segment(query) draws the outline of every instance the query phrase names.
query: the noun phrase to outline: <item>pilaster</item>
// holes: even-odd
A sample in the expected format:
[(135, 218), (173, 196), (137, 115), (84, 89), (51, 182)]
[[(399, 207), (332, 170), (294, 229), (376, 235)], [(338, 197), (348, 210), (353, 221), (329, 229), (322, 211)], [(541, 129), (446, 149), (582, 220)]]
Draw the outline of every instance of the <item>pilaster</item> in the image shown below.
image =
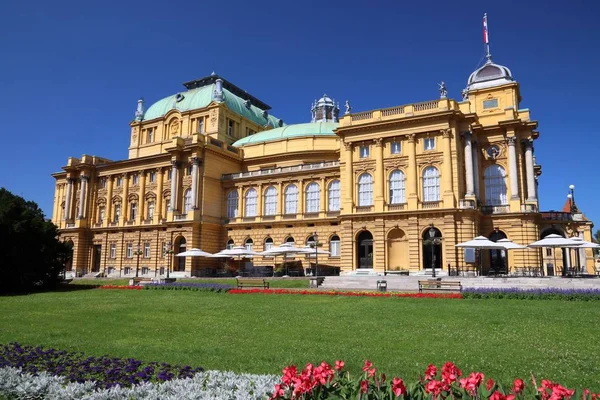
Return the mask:
[(464, 144), (465, 165), (466, 185), (466, 191), (465, 198), (475, 199), (474, 186), (473, 163), (472, 136), (472, 132), (463, 132)]
[(442, 176), (443, 198), (444, 208), (454, 208), (456, 204), (453, 188), (452, 163), (451, 144), (451, 129), (445, 129), (441, 131), (443, 143), (443, 155)]
[(518, 173), (517, 169), (516, 148), (516, 136), (514, 136), (514, 131), (511, 131), (512, 136), (507, 137), (508, 149), (509, 175), (510, 187), (510, 198), (509, 202), (511, 211), (515, 211), (520, 210), (520, 199), (518, 185)]
[(128, 194), (129, 188), (129, 178), (128, 173), (123, 173), (122, 176), (123, 194), (122, 198), (121, 211), (121, 215), (120, 226), (124, 226), (129, 217), (129, 202), (128, 198), (129, 192)]
[(418, 191), (417, 187), (418, 179), (417, 175), (416, 152), (416, 134), (409, 134), (407, 142), (408, 144), (407, 149), (408, 157), (407, 180), (408, 187), (407, 204), (409, 210), (417, 210), (418, 200)]
[(376, 138), (375, 141), (375, 161), (376, 167), (374, 179), (374, 212), (384, 212), (385, 194), (384, 196), (385, 180), (384, 159), (383, 150), (384, 144), (382, 138)]
[(352, 214), (354, 209), (353, 192), (354, 187), (353, 164), (353, 143), (343, 142), (344, 152), (344, 179), (341, 180), (341, 187), (342, 205), (341, 214)]
[(139, 178), (139, 184), (138, 199), (139, 197), (138, 211), (139, 211), (135, 221), (136, 225), (140, 225), (142, 221), (146, 218), (146, 201), (145, 197), (146, 177), (146, 171), (142, 169), (138, 172)]
[(106, 208), (105, 212), (106, 214), (106, 218), (103, 222), (103, 227), (107, 227), (113, 220), (113, 203), (112, 199), (113, 195), (113, 177), (114, 176), (110, 175), (106, 177), (107, 181), (107, 191)]
[(320, 189), (320, 196), (319, 213), (320, 217), (324, 218), (326, 215), (326, 203), (327, 195), (326, 180), (323, 176), (319, 181)]
[(160, 167), (155, 169), (157, 180), (156, 201), (156, 205), (154, 214), (153, 219), (154, 224), (160, 223), (161, 219), (167, 217), (163, 215), (163, 187), (164, 171), (162, 167)]

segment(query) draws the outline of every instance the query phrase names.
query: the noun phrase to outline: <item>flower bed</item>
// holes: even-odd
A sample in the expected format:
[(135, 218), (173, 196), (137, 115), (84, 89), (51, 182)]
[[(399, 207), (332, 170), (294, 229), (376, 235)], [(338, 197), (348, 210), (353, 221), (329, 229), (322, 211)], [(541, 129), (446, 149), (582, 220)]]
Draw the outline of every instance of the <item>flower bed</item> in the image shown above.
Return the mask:
[(208, 283), (200, 283), (184, 282), (180, 283), (174, 282), (176, 283), (156, 283), (148, 284), (144, 286), (145, 289), (156, 290), (190, 290), (199, 291), (222, 292), (226, 292), (233, 288), (233, 286), (228, 284)]
[(99, 357), (87, 357), (82, 353), (69, 352), (30, 346), (22, 346), (17, 343), (13, 343), (6, 345), (0, 345), (0, 368), (8, 367), (19, 368), (24, 372), (35, 374), (43, 371), (52, 375), (64, 377), (68, 381), (81, 383), (92, 380), (97, 388), (109, 388), (117, 385), (122, 386), (129, 386), (147, 382), (159, 382), (168, 381), (175, 378), (188, 378), (203, 370), (202, 368), (193, 368), (189, 366), (180, 366), (154, 362), (146, 363), (131, 358), (127, 359), (113, 358), (107, 356)]
[(103, 285), (98, 287), (98, 288), (103, 289), (114, 289), (133, 290), (142, 290), (143, 288), (142, 286), (126, 285)]
[(577, 301), (600, 301), (600, 289), (568, 289), (548, 288), (530, 289), (508, 288), (465, 288), (462, 293), (464, 298), (477, 299), (516, 299), (539, 300), (554, 300)]
[(486, 379), (482, 372), (473, 372), (463, 377), (462, 371), (451, 362), (444, 363), (439, 376), (437, 367), (430, 364), (422, 377), (417, 382), (407, 383), (397, 377), (388, 379), (385, 374), (379, 373), (370, 361), (365, 361), (361, 376), (353, 378), (344, 370), (344, 361), (336, 361), (333, 367), (324, 361), (316, 367), (309, 363), (301, 372), (293, 365), (283, 369), (283, 376), (280, 382), (276, 384), (270, 399), (290, 400), (295, 399), (309, 400), (326, 399), (357, 399), (362, 400), (403, 399), (407, 400), (438, 399), (472, 399), (507, 400), (522, 399), (555, 400), (567, 399), (596, 400), (600, 394), (592, 394), (588, 390), (578, 391), (568, 389), (557, 383), (547, 380), (542, 380), (540, 386), (532, 375), (531, 384), (526, 385), (522, 379), (515, 379), (511, 384), (503, 385), (490, 378)]
[(325, 291), (319, 290), (301, 290), (279, 289), (232, 289), (227, 292), (233, 294), (283, 294), (306, 295), (344, 296), (357, 297), (392, 297), (415, 298), (438, 298), (461, 299), (464, 297), (459, 293), (446, 293), (442, 294), (430, 293), (407, 293), (385, 292), (353, 291), (343, 291), (329, 290)]

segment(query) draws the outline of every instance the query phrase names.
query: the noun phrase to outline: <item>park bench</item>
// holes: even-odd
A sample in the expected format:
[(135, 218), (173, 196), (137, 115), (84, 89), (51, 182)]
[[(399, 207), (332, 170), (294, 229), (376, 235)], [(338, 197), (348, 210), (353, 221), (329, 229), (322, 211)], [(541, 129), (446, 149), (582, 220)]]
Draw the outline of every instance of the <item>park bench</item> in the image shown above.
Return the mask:
[(460, 281), (453, 281), (431, 280), (419, 280), (418, 283), (419, 292), (421, 293), (424, 290), (445, 290), (458, 291), (462, 291), (462, 286)]
[(139, 286), (141, 282), (151, 282), (152, 280), (151, 278), (143, 277), (133, 277), (135, 278), (130, 278), (129, 282), (129, 286)]
[(264, 279), (250, 279), (246, 278), (240, 279), (241, 278), (236, 278), (237, 284), (237, 288), (240, 289), (246, 287), (261, 287), (265, 289), (269, 289), (269, 282)]
[(314, 276), (309, 278), (310, 282), (310, 288), (317, 288), (322, 285), (325, 279), (326, 278), (321, 276), (321, 277)]
[(384, 272), (384, 275), (395, 275), (406, 276), (410, 275), (409, 270), (388, 270)]

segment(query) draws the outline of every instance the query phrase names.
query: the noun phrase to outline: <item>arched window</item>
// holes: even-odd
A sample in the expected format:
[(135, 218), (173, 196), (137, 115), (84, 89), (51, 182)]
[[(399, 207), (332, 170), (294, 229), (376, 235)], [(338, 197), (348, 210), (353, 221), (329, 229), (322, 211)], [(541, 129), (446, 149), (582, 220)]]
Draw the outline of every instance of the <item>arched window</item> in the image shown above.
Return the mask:
[(273, 246), (273, 239), (270, 237), (269, 237), (265, 239), (264, 244), (264, 251), (266, 251), (272, 248)]
[(485, 201), (486, 205), (494, 206), (501, 205), (507, 205), (508, 203), (507, 195), (506, 176), (505, 170), (499, 165), (492, 165), (485, 169), (484, 175), (485, 195)]
[(358, 206), (369, 206), (373, 205), (373, 182), (372, 177), (369, 173), (364, 173), (359, 176), (358, 181)]
[(238, 192), (237, 190), (233, 190), (228, 193), (227, 198), (227, 217), (230, 219), (238, 217), (238, 205), (239, 199)]
[(234, 239), (230, 239), (227, 241), (226, 248), (227, 250), (232, 249), (235, 245), (234, 241), (232, 240)]
[(431, 166), (424, 169), (423, 174), (423, 202), (435, 202), (440, 201), (440, 185), (439, 172), (437, 168)]
[(271, 186), (266, 189), (264, 196), (264, 215), (269, 216), (276, 215), (277, 211), (277, 189), (273, 186)]
[(339, 257), (340, 255), (340, 244), (341, 244), (339, 236), (335, 235), (331, 237), (329, 245), (330, 256), (333, 257)]
[(285, 241), (286, 243), (290, 243), (294, 244), (295, 243), (295, 239), (291, 236), (290, 236), (288, 237), (287, 237)]
[(284, 194), (285, 200), (285, 207), (284, 214), (296, 214), (297, 212), (298, 194), (298, 190), (297, 186), (292, 184), (286, 187)]
[(319, 213), (320, 203), (320, 188), (319, 183), (313, 182), (307, 185), (306, 192), (306, 206), (305, 213)]
[(121, 210), (121, 206), (120, 203), (118, 203), (114, 205), (114, 221), (115, 223), (119, 222)]
[(151, 199), (149, 199), (147, 205), (147, 219), (152, 219), (155, 211), (155, 202), (153, 198)]
[[(185, 271), (185, 263), (186, 257), (175, 257), (176, 263), (175, 267), (177, 268), (176, 271)], [(176, 248), (177, 248), (176, 254), (178, 254), (186, 251), (187, 247), (186, 240), (184, 237), (181, 237)]]
[(192, 194), (191, 189), (187, 189), (184, 193), (184, 213), (186, 213), (192, 210)]
[(403, 204), (406, 202), (405, 193), (405, 176), (403, 172), (399, 170), (395, 170), (390, 174), (389, 183), (389, 188), (390, 192), (389, 197), (390, 204)]
[(98, 211), (98, 223), (102, 224), (105, 219), (105, 205), (103, 204), (99, 206)]
[(136, 203), (135, 201), (130, 203), (130, 219), (128, 220), (132, 221), (136, 219), (137, 215), (137, 201)]
[(340, 180), (334, 180), (329, 184), (328, 193), (328, 211), (340, 211)]
[(253, 187), (246, 192), (245, 205), (245, 217), (255, 217), (257, 214), (257, 192)]
[(246, 239), (245, 244), (246, 250), (251, 251), (253, 250), (253, 240), (251, 238), (247, 238), (249, 239)]

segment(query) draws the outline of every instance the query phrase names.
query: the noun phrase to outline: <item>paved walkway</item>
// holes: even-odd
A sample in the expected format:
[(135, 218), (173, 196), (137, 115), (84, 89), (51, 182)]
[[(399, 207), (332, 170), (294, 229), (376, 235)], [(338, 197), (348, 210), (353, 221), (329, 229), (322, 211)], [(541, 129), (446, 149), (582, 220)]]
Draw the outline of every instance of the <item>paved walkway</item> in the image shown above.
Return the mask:
[[(537, 278), (515, 277), (500, 277), (496, 278), (480, 277), (442, 277), (443, 280), (460, 281), (464, 288), (513, 288), (515, 287), (523, 289), (546, 288), (577, 289), (589, 289), (591, 288), (600, 289), (600, 278), (569, 278), (553, 277)], [(418, 291), (418, 280), (430, 279), (431, 277), (415, 276), (330, 276), (325, 279), (321, 288), (325, 289), (364, 290), (366, 289), (375, 290), (377, 286), (377, 280), (386, 280), (387, 284), (388, 290), (405, 291)]]

